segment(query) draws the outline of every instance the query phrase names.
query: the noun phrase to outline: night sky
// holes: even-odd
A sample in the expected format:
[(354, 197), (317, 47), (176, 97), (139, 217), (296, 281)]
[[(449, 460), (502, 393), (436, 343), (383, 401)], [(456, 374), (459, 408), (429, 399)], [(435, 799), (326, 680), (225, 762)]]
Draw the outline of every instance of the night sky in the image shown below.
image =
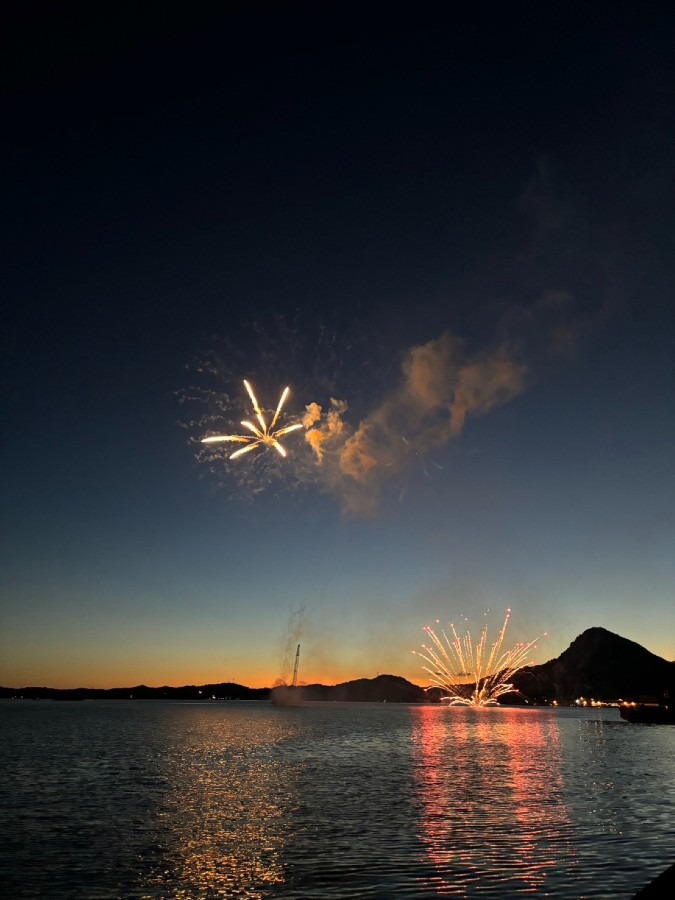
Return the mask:
[[(219, 4), (219, 11), (166, 5), (64, 7), (25, 3), (4, 28), (3, 291), (2, 594), (0, 600), (0, 684), (66, 687), (234, 681), (260, 687), (289, 674), (286, 646), (302, 641), (301, 678), (328, 683), (387, 672), (426, 683), (412, 650), (434, 620), (498, 627), (511, 607), (510, 641), (540, 636), (536, 662), (558, 656), (583, 629), (600, 625), (675, 660), (673, 285), (675, 281), (675, 84), (672, 13), (657, 4), (480, 5), (433, 14), (356, 15), (340, 4)], [(247, 378), (272, 412), (285, 385), (292, 389), (279, 423), (307, 425), (283, 438), (287, 460), (267, 446), (235, 461), (203, 451), (202, 436), (230, 431), (253, 414), (242, 379)], [(308, 425), (310, 404), (322, 417)]]

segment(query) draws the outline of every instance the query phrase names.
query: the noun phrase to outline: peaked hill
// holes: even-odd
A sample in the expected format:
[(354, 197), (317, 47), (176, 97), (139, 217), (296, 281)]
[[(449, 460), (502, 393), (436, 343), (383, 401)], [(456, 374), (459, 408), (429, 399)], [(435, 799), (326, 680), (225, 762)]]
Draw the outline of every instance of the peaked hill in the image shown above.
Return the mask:
[(580, 634), (560, 656), (543, 664), (518, 672), (513, 682), (527, 697), (540, 700), (551, 699), (567, 702), (583, 697), (605, 700), (651, 698), (659, 701), (667, 690), (672, 697), (675, 687), (675, 664), (652, 653), (640, 645), (600, 627), (592, 627)]

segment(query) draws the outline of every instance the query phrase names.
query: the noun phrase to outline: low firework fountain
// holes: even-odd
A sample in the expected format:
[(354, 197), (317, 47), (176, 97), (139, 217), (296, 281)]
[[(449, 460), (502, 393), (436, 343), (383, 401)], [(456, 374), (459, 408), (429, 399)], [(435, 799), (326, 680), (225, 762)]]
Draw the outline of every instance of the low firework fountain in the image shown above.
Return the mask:
[(424, 630), (432, 643), (422, 645), (422, 652), (412, 651), (427, 663), (423, 668), (430, 676), (431, 685), (440, 688), (444, 695), (442, 699), (450, 705), (480, 706), (495, 705), (499, 697), (515, 690), (512, 683), (513, 675), (531, 662), (530, 651), (536, 647), (536, 641), (516, 644), (511, 650), (502, 650), (511, 610), (507, 609), (505, 619), (496, 641), (488, 647), (487, 624), (482, 629), (478, 643), (473, 642), (470, 632), (460, 638), (453, 623), (449, 623), (449, 632), (441, 628), (439, 635), (428, 625)]

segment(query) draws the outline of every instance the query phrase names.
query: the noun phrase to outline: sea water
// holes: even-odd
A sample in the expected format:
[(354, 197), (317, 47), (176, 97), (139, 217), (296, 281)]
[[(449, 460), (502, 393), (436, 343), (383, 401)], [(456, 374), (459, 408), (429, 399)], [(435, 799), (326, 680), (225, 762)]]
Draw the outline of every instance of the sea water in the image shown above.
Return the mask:
[(60, 702), (0, 701), (0, 894), (9, 898), (357, 898), (500, 897), (530, 896), (628, 898), (675, 861), (675, 727), (632, 725), (621, 720), (617, 709), (490, 708), (477, 709), (381, 704), (311, 704), (301, 708), (279, 708), (260, 703), (129, 701)]

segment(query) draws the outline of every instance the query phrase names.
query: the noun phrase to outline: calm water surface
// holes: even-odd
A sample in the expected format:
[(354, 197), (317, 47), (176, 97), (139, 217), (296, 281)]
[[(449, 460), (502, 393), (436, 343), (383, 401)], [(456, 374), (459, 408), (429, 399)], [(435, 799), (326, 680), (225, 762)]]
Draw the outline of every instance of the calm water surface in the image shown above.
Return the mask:
[(392, 898), (458, 896), (628, 897), (675, 861), (675, 727), (624, 724), (616, 710), (468, 709), (381, 704), (313, 705), (298, 709), (279, 709), (262, 704), (228, 703), (0, 701), (0, 895), (13, 898)]

